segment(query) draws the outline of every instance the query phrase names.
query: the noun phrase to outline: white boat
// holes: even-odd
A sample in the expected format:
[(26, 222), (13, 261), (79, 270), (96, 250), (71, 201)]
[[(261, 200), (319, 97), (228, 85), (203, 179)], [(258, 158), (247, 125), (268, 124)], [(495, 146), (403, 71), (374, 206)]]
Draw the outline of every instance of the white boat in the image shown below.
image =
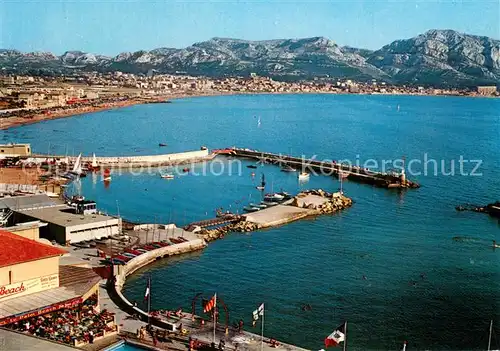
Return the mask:
[(75, 162), (72, 170), (70, 173), (77, 176), (85, 176), (85, 174), (82, 170), (81, 159), (82, 154), (80, 153)]
[(304, 180), (309, 179), (309, 173), (304, 172), (300, 172), (302, 173), (299, 173), (298, 178), (300, 180)]
[(255, 212), (260, 210), (261, 209), (257, 207), (247, 206), (243, 208), (245, 210), (243, 211), (250, 212)]
[(261, 125), (261, 119), (259, 115), (258, 120), (258, 127), (262, 126)]
[(269, 194), (266, 194), (264, 197), (264, 201), (269, 202), (279, 201), (283, 200), (285, 196), (281, 194), (277, 193), (273, 193)]
[(161, 178), (168, 179), (174, 179), (174, 175), (171, 173), (167, 173), (165, 174), (161, 174)]
[(339, 171), (339, 178), (345, 179), (346, 178), (350, 175), (350, 172), (346, 171)]
[(99, 168), (96, 157), (95, 153), (93, 153), (92, 162), (91, 164), (92, 170), (97, 170)]

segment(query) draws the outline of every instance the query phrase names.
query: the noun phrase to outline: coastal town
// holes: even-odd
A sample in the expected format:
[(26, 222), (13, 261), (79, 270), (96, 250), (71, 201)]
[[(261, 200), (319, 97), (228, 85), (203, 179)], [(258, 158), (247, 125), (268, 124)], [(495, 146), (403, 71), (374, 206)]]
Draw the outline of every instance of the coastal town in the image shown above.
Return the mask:
[(500, 96), (496, 86), (479, 86), (473, 89), (442, 89), (420, 86), (397, 86), (374, 80), (370, 82), (357, 82), (349, 79), (329, 80), (318, 79), (310, 81), (296, 82), (276, 81), (268, 77), (261, 77), (253, 74), (249, 77), (231, 77), (220, 79), (179, 75), (163, 75), (152, 73), (145, 75), (137, 75), (119, 72), (107, 73), (90, 72), (71, 76), (49, 77), (21, 76), (0, 76), (0, 130), (17, 125), (33, 123), (41, 120), (57, 118), (112, 108), (144, 103), (165, 102), (175, 98), (192, 96), (242, 94), (300, 94), (304, 93), (349, 94), (361, 94), (457, 96), (483, 96), (496, 97)]
[[(216, 216), (179, 227), (174, 223), (132, 223), (119, 216), (101, 212), (95, 201), (68, 192), (69, 186), (86, 175), (102, 178), (105, 187), (111, 182), (110, 168), (180, 166), (187, 174), (190, 169), (183, 164), (211, 161), (214, 157), (239, 157), (255, 162), (265, 155), (264, 162), (281, 167), (285, 171), (296, 171), (306, 160), (247, 149), (230, 148), (213, 150), (202, 147), (197, 151), (151, 156), (114, 157), (43, 155), (28, 144), (0, 144), (0, 240), (9, 253), (0, 255), (0, 337), (4, 339), (8, 349), (16, 343), (50, 349), (118, 350), (125, 345), (156, 350), (304, 350), (299, 347), (245, 330), (243, 320), (231, 320), (226, 306), (214, 296), (193, 296), (192, 310), (156, 310), (151, 307), (151, 282), (144, 282), (145, 302), (130, 301), (122, 292), (127, 276), (155, 261), (177, 255), (204, 250), (211, 242), (231, 233), (248, 232), (284, 225), (291, 222), (345, 211), (353, 205), (353, 200), (340, 191), (332, 193), (319, 189), (306, 190), (296, 194), (281, 192), (266, 194), (262, 202), (245, 207), (246, 214), (218, 211)], [(480, 86), (474, 89), (437, 89), (419, 86), (395, 86), (382, 82), (361, 83), (352, 80), (297, 82), (281, 82), (255, 75), (220, 79), (174, 75), (137, 75), (116, 72), (108, 74), (91, 73), (68, 77), (0, 76), (0, 129), (58, 118), (139, 104), (172, 102), (180, 97), (244, 94), (363, 94), (478, 96), (499, 97), (497, 86)], [(417, 189), (420, 185), (407, 179), (405, 174), (384, 174), (370, 170), (311, 160), (313, 169), (331, 171), (335, 179), (359, 182), (387, 189)], [(345, 335), (337, 334), (341, 328), (325, 339), (325, 346), (336, 345)], [(310, 176), (302, 171), (298, 178)], [(262, 178), (262, 191), (267, 186)], [(310, 306), (301, 306), (305, 312)]]

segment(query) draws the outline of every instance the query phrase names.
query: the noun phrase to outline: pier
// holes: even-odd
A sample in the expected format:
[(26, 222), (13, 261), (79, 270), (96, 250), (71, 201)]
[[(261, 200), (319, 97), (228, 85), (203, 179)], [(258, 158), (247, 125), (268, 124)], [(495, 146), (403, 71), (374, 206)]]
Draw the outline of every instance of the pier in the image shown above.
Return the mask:
[(211, 219), (203, 220), (191, 223), (184, 228), (188, 231), (190, 231), (196, 227), (205, 228), (213, 227), (217, 227), (234, 223), (238, 222), (241, 220), (241, 216), (232, 214), (227, 214), (220, 217), (215, 218)]
[[(207, 148), (202, 148), (201, 150), (167, 154), (135, 156), (122, 156), (96, 157), (97, 166), (120, 168), (137, 167), (158, 166), (180, 164), (188, 162), (201, 162), (210, 160), (214, 158), (216, 154), (210, 153)], [(77, 157), (72, 156), (52, 155), (35, 154), (28, 158), (42, 162), (46, 160), (67, 160), (72, 164), (76, 161)], [(90, 164), (93, 160), (93, 156), (81, 156), (81, 162), (85, 164)]]
[(350, 180), (368, 184), (383, 188), (419, 188), (420, 184), (406, 179), (405, 173), (397, 174), (384, 173), (370, 170), (361, 167), (337, 163), (334, 161), (320, 161), (312, 159), (308, 159), (285, 155), (241, 148), (233, 148), (213, 150), (214, 154), (244, 158), (266, 163), (280, 165), (281, 167), (288, 166), (295, 168), (299, 170), (303, 169), (344, 178)]

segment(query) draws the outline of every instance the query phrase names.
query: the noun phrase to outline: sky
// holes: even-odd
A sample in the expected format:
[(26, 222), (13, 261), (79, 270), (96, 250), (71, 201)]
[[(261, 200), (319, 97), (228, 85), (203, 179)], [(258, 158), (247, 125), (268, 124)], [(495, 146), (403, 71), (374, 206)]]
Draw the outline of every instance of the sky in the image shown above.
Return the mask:
[(249, 0), (243, 1), (187, 0), (183, 1), (161, 0), (64, 0), (0, 0), (0, 48), (17, 49), (23, 51), (49, 51), (59, 55), (69, 50), (78, 50), (112, 56), (124, 51), (149, 50), (161, 47), (171, 47), (180, 48), (215, 37), (225, 37), (255, 40), (325, 36), (338, 44), (370, 49), (377, 49), (395, 40), (413, 37), (430, 29), (452, 29), (467, 33), (500, 38), (500, 0), (321, 0), (317, 1)]

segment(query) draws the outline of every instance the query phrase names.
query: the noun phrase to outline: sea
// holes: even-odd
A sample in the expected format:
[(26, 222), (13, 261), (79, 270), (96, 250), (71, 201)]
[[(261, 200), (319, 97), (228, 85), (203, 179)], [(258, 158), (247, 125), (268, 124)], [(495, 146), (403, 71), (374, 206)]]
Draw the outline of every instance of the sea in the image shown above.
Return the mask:
[[(254, 330), (251, 324), (252, 312), (261, 303), (265, 304), (265, 336), (313, 350), (324, 348), (324, 338), (344, 321), (348, 322), (348, 350), (400, 350), (404, 341), (408, 341), (407, 350), (486, 350), (490, 320), (494, 321), (492, 348), (500, 348), (500, 250), (492, 249), (492, 240), (500, 241), (500, 220), (481, 213), (456, 211), (455, 206), (463, 204), (484, 205), (500, 199), (500, 100), (485, 98), (311, 94), (307, 95), (249, 95), (183, 98), (168, 104), (139, 105), (18, 127), (1, 132), (3, 142), (29, 142), (37, 153), (109, 156), (131, 156), (199, 150), (203, 146), (214, 149), (234, 146), (309, 158), (357, 163), (364, 167), (392, 172), (404, 162), (407, 177), (421, 184), (420, 189), (388, 190), (348, 181), (342, 183), (345, 194), (354, 200), (353, 206), (339, 213), (296, 222), (276, 228), (245, 234), (235, 233), (212, 243), (203, 251), (159, 261), (136, 272), (127, 281), (123, 294), (142, 305), (147, 276), (152, 276), (152, 309), (191, 309), (193, 298), (200, 292), (206, 299), (216, 293), (228, 311), (221, 312), (221, 323), (243, 320), (246, 329), (260, 334), (260, 320)], [(265, 164), (247, 168), (255, 163), (220, 156), (207, 165), (191, 165), (189, 174), (178, 173), (173, 180), (161, 179), (159, 173), (172, 170), (113, 171), (111, 183), (107, 186), (97, 177), (82, 179), (81, 190), (85, 196), (96, 200), (101, 210), (138, 222), (185, 224), (214, 216), (217, 207), (240, 213), (248, 203), (261, 201), (261, 194), (255, 187), (265, 174), (267, 192), (283, 190), (292, 193), (305, 189), (319, 188), (334, 192), (341, 186), (337, 178), (327, 175), (312, 175), (307, 183), (299, 183), (296, 173), (281, 172), (277, 166)]]

